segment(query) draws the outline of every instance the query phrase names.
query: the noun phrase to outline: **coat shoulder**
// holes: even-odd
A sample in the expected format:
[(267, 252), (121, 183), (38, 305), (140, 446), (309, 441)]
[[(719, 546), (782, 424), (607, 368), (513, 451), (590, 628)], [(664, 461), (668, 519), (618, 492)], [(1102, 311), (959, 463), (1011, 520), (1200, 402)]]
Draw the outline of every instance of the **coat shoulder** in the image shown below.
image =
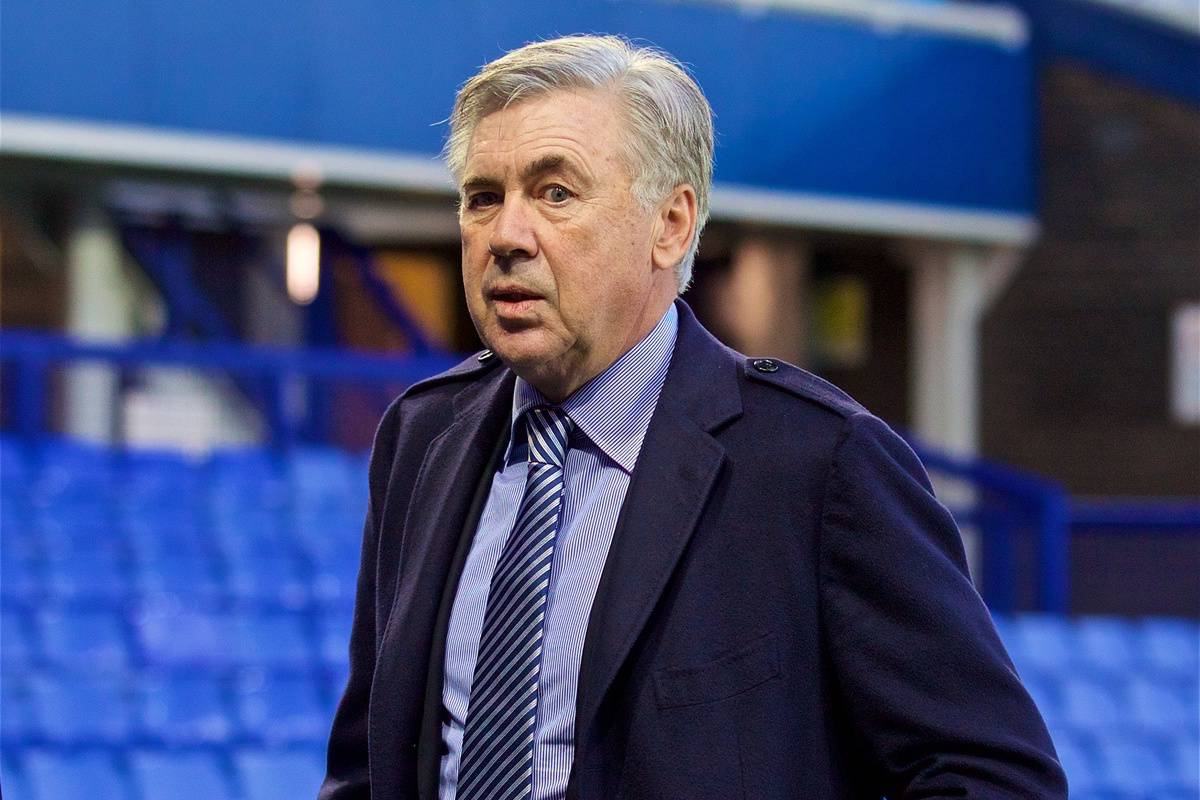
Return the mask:
[(831, 383), (799, 367), (778, 359), (767, 358), (743, 357), (741, 367), (744, 376), (750, 383), (764, 385), (820, 407), (842, 418), (846, 418), (868, 412), (864, 407), (843, 391)]
[(482, 350), (467, 357), (450, 369), (411, 384), (396, 401), (401, 401), (429, 393), (439, 388), (469, 383), (489, 372), (502, 362), (489, 350)]

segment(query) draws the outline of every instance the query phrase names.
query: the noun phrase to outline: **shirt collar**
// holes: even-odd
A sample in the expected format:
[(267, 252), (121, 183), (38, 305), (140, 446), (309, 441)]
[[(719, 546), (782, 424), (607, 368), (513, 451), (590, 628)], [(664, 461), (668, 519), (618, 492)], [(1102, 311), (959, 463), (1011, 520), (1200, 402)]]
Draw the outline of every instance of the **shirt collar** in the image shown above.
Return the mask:
[[(637, 344), (601, 373), (573, 393), (560, 404), (579, 430), (606, 455), (627, 473), (632, 473), (669, 366), (678, 331), (678, 313), (673, 303), (652, 330)], [(515, 446), (524, 442), (523, 427), (518, 424), (525, 411), (537, 405), (551, 405), (537, 389), (518, 376), (514, 389), (511, 436), (504, 463), (511, 458)]]

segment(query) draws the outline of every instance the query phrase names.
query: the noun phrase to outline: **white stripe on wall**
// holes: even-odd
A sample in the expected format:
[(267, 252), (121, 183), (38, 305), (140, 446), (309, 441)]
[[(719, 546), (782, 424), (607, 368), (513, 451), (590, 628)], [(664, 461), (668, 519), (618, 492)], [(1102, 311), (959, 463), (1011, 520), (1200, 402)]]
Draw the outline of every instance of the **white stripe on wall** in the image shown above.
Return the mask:
[[(435, 157), (211, 133), (201, 133), (6, 112), (0, 115), (0, 155), (63, 160), (76, 162), (291, 181), (298, 176), (316, 177), (323, 184), (404, 192), (454, 194), (454, 187), (448, 171)], [(912, 236), (1018, 246), (1029, 244), (1038, 232), (1035, 220), (1029, 215), (860, 198), (781, 191), (718, 183), (712, 193), (712, 217), (719, 220), (838, 230), (867, 234)]]

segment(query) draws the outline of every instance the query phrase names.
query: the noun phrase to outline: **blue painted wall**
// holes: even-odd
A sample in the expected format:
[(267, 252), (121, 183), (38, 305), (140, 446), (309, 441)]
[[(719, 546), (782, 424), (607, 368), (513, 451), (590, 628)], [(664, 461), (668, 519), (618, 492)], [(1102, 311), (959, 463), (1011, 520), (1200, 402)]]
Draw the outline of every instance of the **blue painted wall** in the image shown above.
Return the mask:
[(1027, 50), (914, 31), (880, 32), (865, 24), (812, 15), (747, 12), (715, 5), (626, 0), (575, 5), (547, 0), (468, 0), (440, 3), (412, 3), (381, 0), (262, 0), (252, 3), (143, 0), (5, 0), (0, 39), (0, 108), (11, 111), (434, 155), (440, 148), (454, 90), (478, 65), (525, 41), (573, 32), (618, 32), (664, 47), (691, 66), (718, 114), (717, 181), (774, 189), (1016, 212), (1032, 210), (1034, 186), (1033, 74)]

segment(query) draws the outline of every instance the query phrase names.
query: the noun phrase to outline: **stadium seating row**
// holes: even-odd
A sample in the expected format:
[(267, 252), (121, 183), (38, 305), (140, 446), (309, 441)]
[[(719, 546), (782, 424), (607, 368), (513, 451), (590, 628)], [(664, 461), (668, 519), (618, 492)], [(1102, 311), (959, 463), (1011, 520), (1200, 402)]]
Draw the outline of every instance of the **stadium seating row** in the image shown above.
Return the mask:
[[(313, 796), (322, 768), (323, 743), (345, 675), (365, 486), (365, 459), (325, 449), (227, 452), (197, 462), (180, 455), (117, 452), (53, 439), (31, 445), (0, 436), (0, 739), (4, 797), (42, 799), (88, 796), (135, 800), (185, 796), (263, 800)], [(1069, 618), (1030, 614), (996, 619), (998, 631), (1049, 724), (1076, 798), (1088, 800), (1196, 800), (1200, 795), (1200, 623), (1177, 619)]]
[(37, 672), (6, 677), (0, 686), (5, 711), (0, 720), (0, 741), (7, 747), (45, 746), (52, 747), (151, 745), (178, 747), (194, 745), (297, 744), (320, 746), (326, 738), (335, 705), (345, 681), (344, 671), (334, 668), (285, 672), (251, 668), (220, 673), (178, 670), (97, 675), (73, 671)]
[(92, 749), (69, 751), (29, 748), (3, 756), (4, 796), (19, 800), (64, 800), (68, 798), (102, 798), (106, 800), (178, 800), (183, 797), (210, 800), (276, 800), (314, 797), (324, 773), (324, 752), (318, 748), (261, 749), (247, 748), (229, 752), (200, 749), (177, 751), (137, 748), (128, 750)]
[(346, 661), (351, 611), (345, 608), (311, 614), (279, 609), (220, 610), (206, 611), (167, 603), (134, 609), (132, 613), (90, 608), (20, 610), (9, 607), (2, 610), (0, 656), (6, 666), (62, 668), (85, 666), (90, 670), (118, 670), (130, 668), (184, 668), (217, 669), (251, 666), (270, 668), (302, 668), (316, 664), (339, 664)]

